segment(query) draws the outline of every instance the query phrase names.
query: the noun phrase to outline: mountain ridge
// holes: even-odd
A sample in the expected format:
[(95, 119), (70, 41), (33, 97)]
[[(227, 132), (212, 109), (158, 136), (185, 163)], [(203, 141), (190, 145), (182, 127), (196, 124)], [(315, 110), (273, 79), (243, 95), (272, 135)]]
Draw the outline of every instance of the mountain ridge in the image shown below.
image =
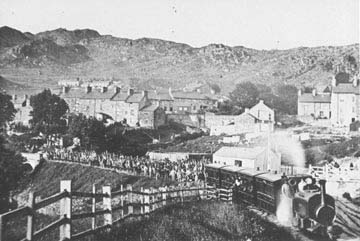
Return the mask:
[[(257, 83), (264, 82), (269, 85), (284, 83), (288, 84), (317, 86), (328, 84), (336, 71), (347, 71), (354, 75), (358, 73), (359, 59), (359, 44), (340, 46), (301, 47), (285, 50), (258, 50), (241, 46), (232, 47), (222, 44), (211, 44), (200, 47), (193, 47), (187, 44), (153, 38), (128, 39), (99, 34), (96, 30), (86, 29), (67, 30), (63, 28), (41, 32), (36, 34), (24, 33), (14, 29), (12, 34), (8, 34), (6, 38), (1, 34), (2, 27), (0, 31), (0, 39), (6, 39), (6, 46), (0, 45), (0, 74), (16, 82), (23, 82), (21, 75), (26, 72), (36, 74), (28, 76), (38, 80), (45, 79), (50, 86), (55, 85), (57, 79), (66, 78), (111, 78), (121, 80), (125, 86), (143, 87), (169, 86), (180, 87), (196, 81), (202, 83), (218, 83), (225, 92), (231, 91), (235, 84), (244, 81), (251, 81)], [(11, 32), (7, 26), (6, 32)], [(16, 76), (15, 71), (21, 73)]]

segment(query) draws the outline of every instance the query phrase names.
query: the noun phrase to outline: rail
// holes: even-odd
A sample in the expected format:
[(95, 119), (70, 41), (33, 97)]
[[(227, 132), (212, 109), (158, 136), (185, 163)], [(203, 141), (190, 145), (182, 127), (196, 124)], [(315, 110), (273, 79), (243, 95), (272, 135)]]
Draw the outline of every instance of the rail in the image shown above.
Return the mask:
[[(110, 186), (103, 186), (101, 192), (97, 192), (96, 186), (94, 184), (91, 192), (84, 192), (72, 191), (72, 182), (69, 180), (64, 180), (60, 182), (60, 192), (37, 202), (33, 192), (29, 193), (29, 200), (28, 205), (0, 215), (0, 241), (8, 240), (7, 222), (21, 219), (17, 217), (27, 217), (26, 236), (20, 241), (32, 241), (54, 230), (59, 229), (59, 240), (77, 240), (93, 234), (102, 229), (111, 228), (114, 223), (121, 222), (130, 218), (141, 217), (145, 217), (159, 209), (171, 204), (189, 202), (197, 200), (218, 198), (231, 200), (232, 192), (226, 189), (217, 191), (216, 189), (205, 184), (202, 186), (188, 187), (180, 185), (178, 186), (162, 187), (157, 189), (152, 188), (148, 189), (134, 190), (130, 184), (125, 187), (121, 185), (120, 190), (112, 191)], [(35, 230), (36, 214), (38, 210), (50, 206), (59, 208), (60, 218), (47, 225), (39, 230)], [(91, 199), (91, 211), (74, 211), (72, 207), (74, 198)], [(73, 233), (72, 225), (72, 221), (84, 219), (91, 218), (91, 227), (77, 233)], [(102, 216), (102, 218), (97, 221), (98, 216)], [(59, 203), (59, 205), (52, 205), (55, 203)], [(99, 222), (101, 219), (102, 225)]]

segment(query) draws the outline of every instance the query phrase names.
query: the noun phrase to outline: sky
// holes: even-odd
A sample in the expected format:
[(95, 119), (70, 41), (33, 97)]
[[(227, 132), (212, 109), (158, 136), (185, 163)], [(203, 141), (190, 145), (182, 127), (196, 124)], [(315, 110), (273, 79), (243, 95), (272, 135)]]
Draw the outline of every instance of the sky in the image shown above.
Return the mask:
[(220, 43), (232, 46), (243, 46), (258, 49), (285, 49), (303, 46), (309, 47), (329, 45), (344, 45), (359, 43), (359, 0), (100, 0), (96, 1), (90, 0), (0, 0), (0, 26), (6, 25), (24, 32), (28, 31), (33, 33), (60, 28), (65, 28), (70, 30), (88, 28), (97, 30), (101, 34), (110, 34), (117, 37), (135, 39), (145, 37), (156, 38), (189, 44), (194, 47), (204, 46), (213, 43)]

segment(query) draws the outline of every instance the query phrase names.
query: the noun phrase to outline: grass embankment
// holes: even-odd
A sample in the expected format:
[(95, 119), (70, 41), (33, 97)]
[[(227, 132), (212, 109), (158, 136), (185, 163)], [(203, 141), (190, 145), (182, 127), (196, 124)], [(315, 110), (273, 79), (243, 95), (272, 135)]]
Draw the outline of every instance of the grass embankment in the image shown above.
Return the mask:
[[(15, 197), (21, 207), (27, 204), (29, 191), (33, 191), (43, 199), (52, 195), (60, 191), (60, 180), (72, 180), (72, 191), (78, 191), (91, 192), (93, 183), (97, 185), (98, 192), (101, 192), (101, 186), (110, 184), (114, 191), (119, 190), (121, 185), (131, 184), (136, 191), (142, 187), (146, 188), (153, 187), (157, 187), (171, 185), (171, 181), (167, 181), (157, 180), (142, 176), (134, 176), (98, 168), (71, 163), (45, 162), (23, 181), (20, 189), (16, 193)], [(6, 241), (19, 240), (25, 237), (26, 229), (26, 217), (14, 217), (6, 222)], [(37, 212), (35, 218), (36, 222), (35, 230), (38, 230), (59, 218), (58, 202), (50, 206), (42, 209)], [(73, 206), (73, 212), (90, 211), (91, 201), (88, 197), (84, 199), (74, 199)], [(91, 219), (78, 220), (73, 222), (73, 228), (74, 234), (90, 228)], [(38, 240), (57, 240), (59, 232), (58, 230), (54, 230)], [(98, 221), (98, 225), (102, 225), (101, 216)], [(98, 204), (101, 205), (101, 199)]]
[(277, 241), (291, 241), (295, 240), (287, 230), (278, 227), (274, 224), (266, 222), (255, 214), (243, 207), (229, 203), (209, 201), (202, 201), (196, 203), (178, 204), (171, 206), (153, 214), (147, 219), (125, 223), (115, 228), (109, 233), (98, 234), (95, 240), (100, 241), (135, 241), (152, 240), (156, 241), (165, 240), (177, 241), (198, 240), (227, 241), (226, 240), (240, 240)]
[(93, 183), (99, 188), (104, 185), (111, 185), (113, 191), (119, 190), (121, 185), (131, 184), (134, 189), (153, 187), (158, 187), (172, 184), (170, 181), (156, 180), (152, 178), (141, 176), (136, 176), (98, 168), (89, 166), (85, 166), (74, 163), (45, 162), (41, 167), (37, 168), (33, 174), (27, 178), (20, 191), (28, 189), (35, 191), (37, 195), (44, 198), (54, 194), (60, 191), (60, 180), (72, 180), (72, 191), (82, 191), (91, 192)]

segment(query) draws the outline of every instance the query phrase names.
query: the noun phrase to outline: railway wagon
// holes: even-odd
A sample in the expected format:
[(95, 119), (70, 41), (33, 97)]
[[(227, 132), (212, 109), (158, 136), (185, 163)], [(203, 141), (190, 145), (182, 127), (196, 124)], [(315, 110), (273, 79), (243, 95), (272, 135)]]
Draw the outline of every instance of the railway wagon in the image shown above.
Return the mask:
[(316, 181), (311, 175), (303, 175), (287, 176), (271, 172), (259, 172), (249, 169), (243, 168), (236, 166), (226, 166), (219, 164), (210, 164), (206, 166), (207, 180), (208, 184), (214, 185), (218, 188), (232, 188), (233, 192), (233, 201), (256, 206), (270, 213), (276, 214), (282, 195), (284, 195), (292, 200), (292, 211), (294, 215), (294, 224), (301, 229), (306, 229), (312, 232), (319, 232), (326, 235), (328, 229), (332, 227), (335, 217), (335, 202), (334, 198), (326, 194), (325, 185), (325, 180)]

